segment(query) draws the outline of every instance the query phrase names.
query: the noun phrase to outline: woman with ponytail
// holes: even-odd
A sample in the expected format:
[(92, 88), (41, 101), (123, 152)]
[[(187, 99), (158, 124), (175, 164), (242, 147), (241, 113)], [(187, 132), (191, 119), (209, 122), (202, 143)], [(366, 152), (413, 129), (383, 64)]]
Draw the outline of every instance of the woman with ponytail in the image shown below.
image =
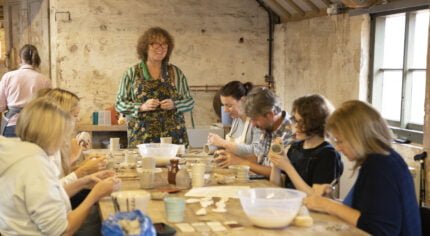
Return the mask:
[(240, 157), (248, 157), (254, 155), (254, 147), (259, 144), (260, 130), (252, 126), (250, 120), (246, 115), (243, 109), (242, 104), (247, 94), (253, 87), (252, 83), (249, 82), (245, 83), (238, 81), (231, 81), (221, 88), (220, 98), (226, 112), (228, 112), (233, 119), (231, 130), (226, 136), (226, 140), (216, 134), (210, 133), (208, 137), (208, 143), (219, 147), (225, 149), (225, 151), (230, 152)]
[(37, 91), (43, 88), (51, 88), (51, 81), (45, 76), (38, 71), (41, 61), (37, 48), (34, 45), (26, 44), (21, 49), (19, 54), (20, 58), (21, 66), (16, 70), (8, 72), (3, 76), (0, 82), (0, 110), (3, 114), (1, 123), (0, 134), (9, 137), (15, 137), (15, 130), (18, 114), (25, 105), (36, 95)]

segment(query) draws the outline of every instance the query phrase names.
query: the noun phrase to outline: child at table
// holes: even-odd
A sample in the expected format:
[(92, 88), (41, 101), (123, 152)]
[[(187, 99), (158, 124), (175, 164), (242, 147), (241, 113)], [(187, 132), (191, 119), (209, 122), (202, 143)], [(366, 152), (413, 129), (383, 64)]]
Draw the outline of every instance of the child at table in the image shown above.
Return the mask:
[(269, 152), (269, 157), (273, 165), (271, 177), (272, 182), (279, 182), (280, 175), (279, 170), (286, 175), (284, 186), (288, 188), (294, 188), (300, 190), (309, 194), (313, 193), (311, 185), (316, 184), (330, 183), (334, 180), (339, 178), (343, 171), (343, 165), (339, 154), (329, 142), (325, 141), (324, 132), (327, 118), (333, 109), (331, 103), (326, 100), (323, 96), (316, 94), (303, 96), (297, 99), (293, 102), (291, 119), (293, 131), (296, 142), (292, 143), (286, 153), (286, 157), (282, 155)]

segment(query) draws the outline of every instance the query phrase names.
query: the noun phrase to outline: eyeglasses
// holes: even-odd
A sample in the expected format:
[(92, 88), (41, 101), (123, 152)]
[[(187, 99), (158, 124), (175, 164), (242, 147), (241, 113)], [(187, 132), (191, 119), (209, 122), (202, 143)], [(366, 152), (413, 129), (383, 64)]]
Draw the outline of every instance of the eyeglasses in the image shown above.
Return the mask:
[(299, 126), (303, 126), (303, 122), (304, 124), (303, 120), (298, 120), (293, 116), (292, 115), (289, 119), (293, 125), (296, 124)]
[(166, 49), (168, 48), (168, 44), (166, 43), (157, 43), (155, 42), (150, 44), (152, 48), (157, 49), (161, 49), (159, 48)]

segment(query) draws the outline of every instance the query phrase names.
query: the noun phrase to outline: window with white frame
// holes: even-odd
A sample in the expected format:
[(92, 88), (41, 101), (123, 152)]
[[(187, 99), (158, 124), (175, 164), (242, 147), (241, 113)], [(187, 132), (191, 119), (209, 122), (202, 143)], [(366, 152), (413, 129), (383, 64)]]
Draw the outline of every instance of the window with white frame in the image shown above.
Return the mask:
[(428, 34), (429, 28), (429, 9), (424, 9), (386, 15), (377, 15), (372, 17), (373, 31), (373, 53), (372, 74), (371, 78), (372, 82), (372, 95), (371, 100), (373, 105), (379, 110), (382, 115), (388, 122), (394, 132), (398, 137), (420, 143), (422, 142), (422, 134), (424, 119), (424, 109), (427, 63)]

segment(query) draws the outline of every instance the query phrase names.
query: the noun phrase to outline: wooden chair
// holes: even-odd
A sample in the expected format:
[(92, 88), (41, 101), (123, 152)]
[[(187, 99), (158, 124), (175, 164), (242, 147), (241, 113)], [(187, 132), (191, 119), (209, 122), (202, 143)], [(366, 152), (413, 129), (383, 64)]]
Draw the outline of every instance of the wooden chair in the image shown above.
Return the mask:
[(422, 234), (423, 236), (428, 235), (430, 235), (430, 207), (422, 206), (420, 208), (421, 220), (422, 230)]

